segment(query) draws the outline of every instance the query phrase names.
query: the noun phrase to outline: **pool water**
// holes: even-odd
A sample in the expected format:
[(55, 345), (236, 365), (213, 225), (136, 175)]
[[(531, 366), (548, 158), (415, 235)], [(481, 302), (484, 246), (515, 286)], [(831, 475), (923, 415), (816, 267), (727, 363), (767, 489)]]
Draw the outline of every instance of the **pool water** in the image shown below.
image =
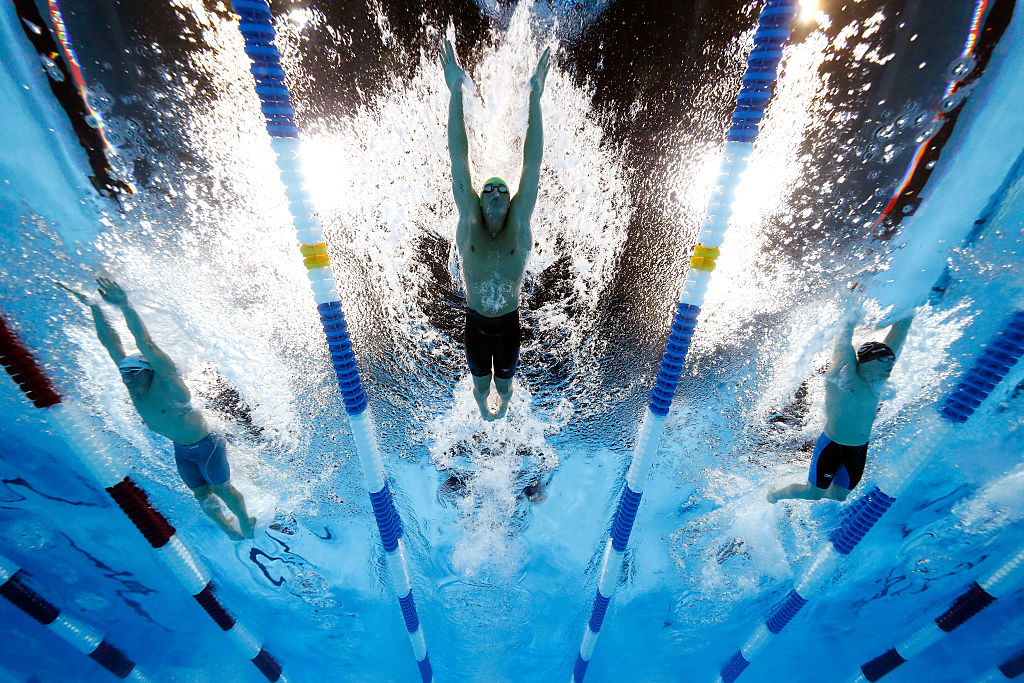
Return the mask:
[[(450, 0), (425, 8), (413, 3), (272, 3), (311, 192), (321, 220), (404, 535), (412, 586), (436, 681), (569, 681), (593, 600), (609, 527), (711, 189), (761, 3), (479, 2)], [(93, 477), (96, 461), (130, 475), (209, 571), (222, 603), (297, 682), (420, 679), (292, 228), (235, 16), (224, 3), (66, 1), (59, 8), (105, 138), (109, 178), (134, 188), (113, 199), (84, 150), (23, 27), (24, 7), (2, 6), (0, 108), (7, 132), (1, 158), (2, 316), (80, 419), (73, 430), (50, 409), (35, 409), (12, 380), (0, 379), (0, 552), (50, 604), (106, 636), (152, 681), (266, 681), (182, 587)], [(614, 597), (586, 675), (588, 681), (712, 681), (841, 523), (843, 506), (835, 501), (766, 503), (765, 491), (802, 478), (823, 420), (824, 370), (844, 310), (854, 300), (864, 315), (854, 343), (880, 337), (872, 328), (920, 305), (874, 426), (865, 479), (855, 493), (902, 487), (896, 502), (840, 569), (741, 675), (751, 681), (842, 681), (941, 613), (975, 581), (993, 572), (1024, 546), (1024, 364), (1016, 363), (965, 425), (952, 427), (916, 471), (906, 454), (935, 428), (936, 409), (1024, 301), (1022, 274), (1024, 21), (1012, 2), (824, 0), (802, 4), (650, 474)], [(434, 49), (449, 36), (472, 79), (466, 109), (474, 183), (499, 174), (516, 188), (526, 121), (526, 82), (545, 44), (556, 54), (543, 99), (545, 158), (522, 303), (523, 359), (507, 419), (486, 424), (475, 409), (462, 343), (463, 297), (446, 140), (448, 94)], [(169, 442), (143, 428), (84, 310), (56, 282), (87, 288), (101, 270), (121, 280), (158, 343), (181, 368), (194, 400), (228, 438), (232, 477), (259, 521), (254, 540), (233, 543), (205, 517), (176, 473)], [(979, 681), (1024, 647), (1024, 594), (1016, 584), (980, 614), (890, 675), (891, 681)], [(0, 681), (111, 680), (107, 671), (5, 600), (0, 602)], [(957, 102), (944, 101), (976, 14), (981, 20), (975, 54), (986, 56)], [(921, 201), (904, 201), (878, 222), (924, 142), (941, 142), (916, 165)], [(956, 110), (955, 125), (938, 130), (942, 108)], [(531, 502), (523, 488), (540, 483), (547, 499)]]

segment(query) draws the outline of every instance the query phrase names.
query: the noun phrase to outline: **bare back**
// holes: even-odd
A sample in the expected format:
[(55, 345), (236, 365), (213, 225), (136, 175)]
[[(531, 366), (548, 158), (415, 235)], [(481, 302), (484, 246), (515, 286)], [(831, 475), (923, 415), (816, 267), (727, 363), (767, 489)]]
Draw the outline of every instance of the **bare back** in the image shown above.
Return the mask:
[(515, 311), (519, 306), (519, 298), (526, 264), (529, 254), (529, 219), (518, 218), (515, 206), (517, 198), (513, 198), (505, 227), (495, 236), (491, 236), (485, 228), (482, 213), (477, 206), (472, 211), (460, 212), (458, 234), (467, 236), (458, 242), (469, 307), (485, 316), (496, 317)]
[(869, 442), (871, 429), (876, 416), (880, 399), (880, 387), (862, 378), (856, 371), (856, 365), (846, 364), (829, 372), (826, 379), (825, 416), (826, 420), (824, 430), (827, 437), (836, 443), (853, 446), (858, 446)]
[(129, 394), (138, 413), (146, 427), (178, 444), (185, 445), (193, 444), (205, 438), (210, 432), (201, 412), (192, 406), (190, 393), (176, 372), (172, 374), (167, 372), (154, 372), (153, 380), (145, 391), (136, 391), (129, 388)]

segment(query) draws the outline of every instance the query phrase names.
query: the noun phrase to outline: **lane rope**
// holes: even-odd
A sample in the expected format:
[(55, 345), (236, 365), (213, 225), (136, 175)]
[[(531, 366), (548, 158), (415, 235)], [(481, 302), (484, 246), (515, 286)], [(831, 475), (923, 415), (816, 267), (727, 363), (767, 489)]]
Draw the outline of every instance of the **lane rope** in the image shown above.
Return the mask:
[(239, 29), (245, 40), (245, 51), (251, 62), (251, 71), (285, 192), (289, 209), (326, 338), (337, 381), (353, 433), (357, 453), (362, 465), (375, 519), (391, 573), (392, 582), (422, 681), (428, 683), (433, 680), (433, 672), (414, 599), (403, 537), (403, 526), (386, 478), (384, 465), (369, 414), (357, 364), (331, 266), (324, 235), (312, 198), (308, 192), (302, 167), (298, 131), (279, 51), (274, 42), (275, 36), (270, 8), (264, 0), (233, 0), (231, 6), (240, 18)]
[(572, 682), (583, 682), (619, 579), (624, 555), (642, 498), (645, 483), (653, 462), (706, 293), (733, 210), (737, 186), (750, 158), (765, 109), (771, 98), (785, 44), (789, 40), (792, 21), (798, 13), (797, 0), (768, 0), (759, 14), (753, 49), (748, 56), (716, 182), (690, 263), (685, 282), (671, 325), (662, 359), (639, 432), (624, 486), (614, 513), (600, 566), (597, 590), (572, 672)]
[(808, 602), (813, 594), (823, 589), (860, 542), (911, 483), (933, 451), (951, 438), (950, 432), (969, 419), (1024, 354), (1024, 309), (1010, 315), (1001, 330), (996, 333), (963, 377), (937, 406), (937, 414), (924, 419), (920, 434), (904, 457), (904, 476), (888, 487), (888, 493), (877, 485), (847, 506), (840, 526), (831, 533), (783, 599), (773, 607), (744, 643), (721, 668), (719, 682), (733, 683), (750, 663)]
[(241, 624), (221, 603), (207, 569), (179, 537), (174, 526), (150, 503), (148, 496), (110, 455), (111, 449), (105, 438), (100, 437), (92, 424), (76, 407), (66, 404), (36, 360), (0, 316), (0, 363), (36, 408), (45, 409), (49, 417), (59, 428), (69, 449), (78, 455), (99, 483), (157, 552), (157, 556), (196, 601), (269, 681), (287, 681), (278, 662), (260, 643), (256, 636)]
[(0, 595), (34, 620), (45, 626), (119, 679), (139, 683), (149, 683), (150, 679), (118, 648), (112, 644), (101, 632), (64, 613), (28, 585), (25, 579), (27, 573), (10, 559), (0, 555)]

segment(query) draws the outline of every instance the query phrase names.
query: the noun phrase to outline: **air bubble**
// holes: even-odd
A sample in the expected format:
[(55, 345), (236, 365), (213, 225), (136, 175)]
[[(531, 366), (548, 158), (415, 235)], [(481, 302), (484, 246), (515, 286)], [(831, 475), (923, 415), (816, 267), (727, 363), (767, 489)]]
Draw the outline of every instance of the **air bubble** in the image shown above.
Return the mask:
[(102, 113), (106, 113), (112, 108), (113, 102), (110, 96), (107, 93), (91, 91), (87, 97), (87, 101), (91, 109)]
[(875, 130), (874, 135), (875, 139), (888, 139), (892, 137), (896, 129), (895, 123), (887, 123), (880, 126)]
[(910, 116), (905, 114), (897, 118), (894, 123), (895, 123), (896, 128), (901, 129), (905, 128), (911, 121)]
[(960, 81), (973, 71), (977, 62), (973, 55), (967, 55), (958, 58), (951, 63), (947, 73), (947, 79), (950, 81)]
[(914, 126), (919, 127), (927, 122), (930, 117), (930, 113), (925, 112), (918, 115), (914, 120)]
[(966, 92), (962, 91), (957, 91), (941, 100), (939, 106), (941, 111), (948, 112), (954, 109), (962, 103), (966, 98)]
[(938, 133), (942, 127), (942, 122), (936, 121), (923, 130), (916, 139), (917, 144), (923, 143)]

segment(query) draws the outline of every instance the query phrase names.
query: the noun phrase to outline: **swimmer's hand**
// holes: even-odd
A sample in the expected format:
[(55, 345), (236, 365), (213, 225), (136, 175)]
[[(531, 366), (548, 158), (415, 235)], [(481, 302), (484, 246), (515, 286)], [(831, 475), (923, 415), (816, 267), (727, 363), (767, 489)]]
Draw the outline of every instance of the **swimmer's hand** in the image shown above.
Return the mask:
[(60, 281), (56, 281), (57, 285), (72, 295), (82, 304), (90, 307), (98, 305), (99, 301), (92, 295), (78, 290)]
[(102, 276), (97, 276), (96, 282), (100, 296), (108, 303), (117, 307), (123, 307), (128, 304), (128, 299), (127, 295), (118, 283), (110, 278)]
[(446, 83), (450, 91), (454, 92), (459, 89), (467, 78), (466, 72), (459, 65), (451, 41), (445, 40), (439, 52), (439, 57), (444, 73)]
[(531, 96), (540, 97), (543, 93), (548, 72), (550, 65), (550, 47), (545, 49), (541, 56), (534, 73), (530, 80), (530, 88)]

